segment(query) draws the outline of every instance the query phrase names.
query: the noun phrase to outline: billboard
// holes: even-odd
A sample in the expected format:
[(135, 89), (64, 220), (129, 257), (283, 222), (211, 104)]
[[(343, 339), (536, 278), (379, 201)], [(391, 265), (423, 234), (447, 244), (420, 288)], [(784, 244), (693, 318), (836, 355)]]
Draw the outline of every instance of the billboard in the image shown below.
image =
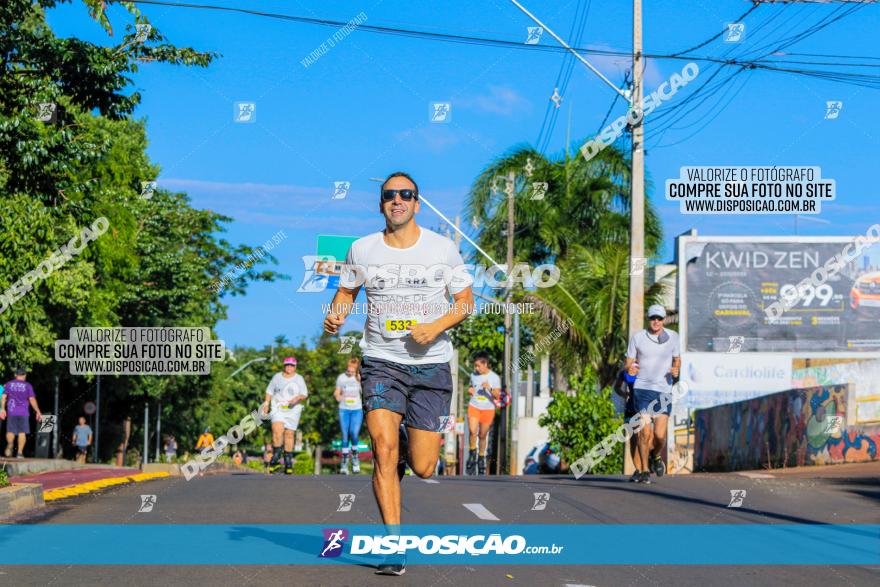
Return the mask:
[[(853, 249), (851, 245), (855, 239), (843, 237), (705, 237), (683, 236), (679, 240), (679, 275), (682, 315), (683, 352), (748, 352), (877, 354), (880, 348), (880, 244)], [(766, 314), (767, 307), (788, 299), (788, 309), (775, 316)], [(832, 264), (833, 272), (824, 269)]]

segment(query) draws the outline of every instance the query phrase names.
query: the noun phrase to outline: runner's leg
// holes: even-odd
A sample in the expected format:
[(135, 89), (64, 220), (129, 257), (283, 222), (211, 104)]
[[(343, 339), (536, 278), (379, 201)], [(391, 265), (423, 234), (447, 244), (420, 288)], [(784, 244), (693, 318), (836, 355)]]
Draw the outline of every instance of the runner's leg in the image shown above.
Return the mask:
[(643, 472), (648, 471), (647, 463), (649, 463), (650, 444), (652, 440), (651, 418), (647, 414), (643, 413), (641, 415), (643, 426), (638, 435), (638, 451), (641, 464), (639, 470)]
[(407, 431), (409, 436), (409, 445), (410, 455), (409, 464), (414, 474), (426, 479), (431, 477), (435, 471), (437, 462), (439, 458), (440, 432), (420, 430), (412, 427), (407, 427)]
[(388, 409), (380, 408), (369, 411), (366, 416), (367, 428), (372, 441), (374, 460), (374, 468), (372, 482), (374, 494), (382, 516), (383, 522), (387, 525), (400, 525), (400, 481), (397, 474), (398, 456), (398, 439), (399, 429), (403, 416)]
[(339, 419), (342, 436), (341, 448), (342, 456), (342, 460), (340, 470), (341, 474), (348, 474), (348, 463), (350, 448), (349, 439), (350, 421), (350, 417), (353, 411), (351, 410), (339, 409)]
[(358, 445), (359, 447), (359, 435), (363, 420), (363, 410), (352, 410), (349, 419), (349, 436), (352, 448), (351, 453), (352, 470), (355, 474), (360, 472)]
[(26, 434), (24, 433), (19, 433), (18, 436), (18, 454), (23, 454), (25, 445), (26, 443)]

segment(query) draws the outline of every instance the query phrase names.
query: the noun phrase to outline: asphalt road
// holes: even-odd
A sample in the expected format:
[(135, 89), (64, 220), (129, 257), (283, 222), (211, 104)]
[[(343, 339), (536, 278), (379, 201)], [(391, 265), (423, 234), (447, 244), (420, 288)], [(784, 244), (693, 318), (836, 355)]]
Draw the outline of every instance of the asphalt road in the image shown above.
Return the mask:
[[(427, 482), (411, 476), (403, 481), (404, 524), (482, 524), (512, 528), (527, 524), (880, 524), (880, 477), (810, 479), (801, 477), (753, 478), (728, 473), (665, 477), (652, 485), (633, 485), (620, 476), (587, 478), (555, 477), (443, 477)], [(880, 567), (818, 564), (806, 566), (658, 565), (409, 565), (403, 577), (377, 577), (368, 565), (261, 565), (228, 563), (220, 565), (69, 565), (15, 566), (14, 544), (3, 544), (0, 584), (19, 585), (254, 585), (416, 585), (426, 587), (446, 585), (550, 585), (554, 586), (687, 585), (870, 585), (880, 585)], [(368, 476), (283, 477), (254, 474), (217, 474), (185, 481), (181, 478), (161, 479), (55, 502), (40, 513), (10, 520), (14, 524), (318, 524), (332, 526), (380, 523)], [(620, 542), (620, 549), (688, 549), (688, 544), (641, 543), (635, 531), (630, 542)], [(142, 493), (157, 495), (153, 511), (139, 514)], [(741, 507), (730, 508), (731, 489), (747, 491)], [(551, 494), (544, 510), (533, 510), (536, 491)], [(355, 494), (350, 512), (339, 512), (340, 494)]]

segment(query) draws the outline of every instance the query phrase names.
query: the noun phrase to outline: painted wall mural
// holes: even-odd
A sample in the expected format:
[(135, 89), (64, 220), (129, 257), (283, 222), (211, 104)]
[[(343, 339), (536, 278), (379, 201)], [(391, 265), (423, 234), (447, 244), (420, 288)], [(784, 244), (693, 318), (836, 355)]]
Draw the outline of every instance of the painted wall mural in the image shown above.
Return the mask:
[(797, 389), (695, 411), (695, 452), (694, 467), (696, 471), (758, 469), (868, 461), (877, 459), (880, 445), (880, 425), (846, 425), (847, 385), (824, 385), (815, 387)]

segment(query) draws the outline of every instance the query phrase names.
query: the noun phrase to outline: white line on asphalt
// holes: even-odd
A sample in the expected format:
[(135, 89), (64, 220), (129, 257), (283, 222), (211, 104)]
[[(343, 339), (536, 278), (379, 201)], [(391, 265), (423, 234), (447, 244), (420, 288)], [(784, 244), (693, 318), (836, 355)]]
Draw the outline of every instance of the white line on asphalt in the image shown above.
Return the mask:
[(749, 478), (755, 479), (774, 478), (774, 476), (770, 474), (761, 473), (745, 472), (738, 472), (737, 475), (743, 476)]
[(477, 503), (466, 503), (462, 505), (475, 514), (478, 518), (483, 520), (500, 521), (498, 517), (491, 513), (486, 507), (481, 504)]
[(426, 483), (434, 484), (438, 484), (439, 482), (439, 481), (432, 479), (424, 479), (422, 480)]

